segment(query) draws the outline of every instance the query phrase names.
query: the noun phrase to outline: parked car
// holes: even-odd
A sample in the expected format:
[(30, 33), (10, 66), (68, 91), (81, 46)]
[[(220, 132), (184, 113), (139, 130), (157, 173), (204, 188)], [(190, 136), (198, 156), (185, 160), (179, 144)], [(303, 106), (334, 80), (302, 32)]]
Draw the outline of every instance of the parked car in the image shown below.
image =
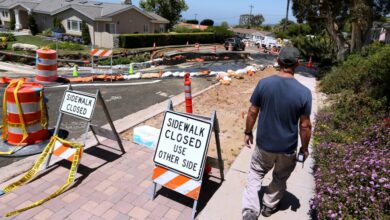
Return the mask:
[(224, 46), (226, 50), (229, 50), (229, 46), (231, 43), (232, 47), (232, 50), (245, 50), (245, 44), (241, 39), (237, 38), (229, 38), (225, 40)]

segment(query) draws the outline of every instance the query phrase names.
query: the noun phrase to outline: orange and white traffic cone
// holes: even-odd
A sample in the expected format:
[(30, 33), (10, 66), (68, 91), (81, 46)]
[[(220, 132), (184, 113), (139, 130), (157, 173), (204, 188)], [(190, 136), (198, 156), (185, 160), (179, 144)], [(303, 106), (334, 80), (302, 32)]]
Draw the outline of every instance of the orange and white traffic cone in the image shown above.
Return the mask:
[(311, 58), (310, 56), (309, 61), (307, 64), (307, 68), (311, 68), (309, 69), (313, 68), (312, 56)]

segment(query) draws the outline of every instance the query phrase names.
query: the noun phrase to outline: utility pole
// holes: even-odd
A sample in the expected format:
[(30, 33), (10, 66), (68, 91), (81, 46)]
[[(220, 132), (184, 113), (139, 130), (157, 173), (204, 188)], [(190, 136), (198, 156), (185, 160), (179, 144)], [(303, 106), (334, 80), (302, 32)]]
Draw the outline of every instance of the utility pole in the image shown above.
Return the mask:
[(286, 15), (284, 24), (283, 28), (283, 32), (286, 32), (287, 24), (288, 20), (288, 16), (290, 4), (290, 0), (287, 0), (287, 4)]
[(195, 13), (194, 16), (195, 16), (195, 20), (197, 20), (197, 15), (199, 14)]
[(254, 6), (252, 4), (248, 7), (250, 7), (249, 20), (249, 25), (251, 28), (252, 22), (252, 10)]

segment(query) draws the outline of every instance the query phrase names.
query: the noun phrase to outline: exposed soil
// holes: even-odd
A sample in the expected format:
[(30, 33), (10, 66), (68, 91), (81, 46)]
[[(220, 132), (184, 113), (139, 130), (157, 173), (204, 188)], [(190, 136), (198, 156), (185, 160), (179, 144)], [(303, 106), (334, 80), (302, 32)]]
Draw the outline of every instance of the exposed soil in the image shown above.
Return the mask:
[[(222, 151), (222, 156), (225, 163), (225, 168), (229, 168), (244, 146), (243, 136), (247, 111), (250, 105), (249, 99), (256, 85), (259, 80), (276, 72), (273, 68), (267, 68), (266, 70), (258, 72), (252, 76), (247, 76), (243, 79), (232, 79), (231, 84), (229, 85), (220, 85), (213, 88), (194, 98), (193, 101), (193, 113), (196, 114), (210, 117), (213, 111), (217, 111), (217, 115), (220, 127), (220, 136)], [(163, 113), (142, 123), (160, 129), (163, 118)], [(209, 147), (208, 155), (216, 158), (216, 150), (214, 136), (213, 134)], [(121, 134), (123, 139), (128, 140), (132, 140), (133, 131), (131, 129)], [(184, 112), (185, 110), (185, 105), (183, 103), (173, 108), (177, 111)]]

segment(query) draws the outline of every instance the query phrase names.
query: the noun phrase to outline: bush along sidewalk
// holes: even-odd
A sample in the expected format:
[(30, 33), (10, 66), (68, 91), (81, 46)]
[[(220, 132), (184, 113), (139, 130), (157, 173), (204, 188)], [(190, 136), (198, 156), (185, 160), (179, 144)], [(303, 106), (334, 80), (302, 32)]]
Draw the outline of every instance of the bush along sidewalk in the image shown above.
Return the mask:
[(316, 195), (311, 201), (312, 216), (317, 219), (390, 219), (390, 117), (389, 113), (390, 59), (390, 46), (378, 45), (373, 45), (361, 53), (352, 55), (343, 63), (331, 70), (321, 81), (321, 90), (328, 94), (330, 104), (319, 112), (316, 119), (316, 128), (314, 134), (314, 154), (315, 162), (314, 173), (316, 185)]

